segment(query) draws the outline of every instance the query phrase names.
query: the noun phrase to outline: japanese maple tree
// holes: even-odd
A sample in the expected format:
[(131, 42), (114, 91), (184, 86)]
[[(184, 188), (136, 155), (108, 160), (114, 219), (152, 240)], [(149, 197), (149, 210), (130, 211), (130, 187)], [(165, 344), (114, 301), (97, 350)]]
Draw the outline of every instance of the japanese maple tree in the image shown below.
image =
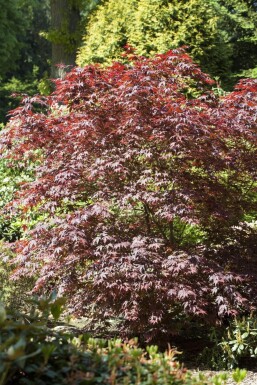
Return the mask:
[(9, 127), (1, 134), (1, 147), (10, 162), (41, 156), (34, 181), (23, 185), (11, 207), (15, 211), (43, 213), (45, 217), (15, 245), (17, 253), (15, 276), (37, 276), (35, 291), (56, 290), (70, 298), (70, 309), (78, 314), (85, 314), (90, 308), (95, 318), (102, 320), (119, 316), (124, 332), (143, 335), (147, 338), (175, 332), (177, 323), (188, 317), (199, 317), (206, 322), (217, 322), (225, 316), (252, 309), (257, 305), (257, 228), (254, 221), (257, 213), (257, 135), (257, 80), (242, 80), (232, 93), (220, 99), (210, 90), (214, 82), (196, 66), (182, 48), (150, 59), (134, 57), (128, 50), (129, 65), (115, 63), (106, 69), (93, 64), (83, 68), (75, 68), (62, 80), (56, 80), (56, 91), (48, 97), (25, 98), (22, 105), (14, 111)]

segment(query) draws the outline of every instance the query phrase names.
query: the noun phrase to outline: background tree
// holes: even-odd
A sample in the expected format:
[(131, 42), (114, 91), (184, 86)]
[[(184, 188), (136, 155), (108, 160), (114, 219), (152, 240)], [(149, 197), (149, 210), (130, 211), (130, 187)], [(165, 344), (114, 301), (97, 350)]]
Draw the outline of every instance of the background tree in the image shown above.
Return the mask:
[(24, 21), (22, 17), (22, 14), (19, 8), (19, 0), (11, 0), (7, 2), (1, 0), (0, 3), (1, 8), (0, 21), (0, 52), (1, 56), (0, 69), (0, 75), (1, 77), (5, 76), (7, 72), (13, 70), (16, 66), (16, 61), (19, 56), (19, 50), (21, 46), (20, 35), (24, 34)]
[[(189, 51), (197, 62), (201, 64), (202, 68), (213, 76), (219, 76), (225, 86), (230, 86), (234, 80), (234, 76), (244, 69), (255, 66), (256, 60), (255, 51), (256, 10), (253, 2), (242, 0), (225, 2), (220, 0), (213, 0), (205, 3), (198, 0), (176, 1), (160, 0), (132, 0), (120, 1), (108, 0), (93, 13), (87, 26), (83, 45), (78, 54), (78, 65), (83, 65), (93, 62), (108, 63), (121, 58), (122, 48), (127, 43), (135, 47), (138, 54), (150, 56), (156, 53), (162, 53), (182, 45), (189, 45)], [(250, 60), (242, 59), (250, 56)]]
[(231, 63), (230, 59), (231, 53), (231, 48), (226, 42), (223, 31), (219, 27), (219, 22), (221, 15), (219, 7), (214, 7), (213, 2), (203, 2), (198, 0), (180, 1), (139, 0), (134, 15), (134, 22), (130, 23), (128, 40), (131, 45), (136, 47), (138, 53), (143, 55), (150, 56), (157, 53), (163, 53), (172, 48), (179, 47), (186, 44), (190, 53), (197, 62), (201, 64), (202, 69), (212, 75), (223, 76), (229, 72)]
[(52, 43), (51, 75), (53, 78), (63, 76), (64, 68), (58, 67), (60, 64), (71, 67), (75, 66), (77, 50), (81, 43), (82, 33), (82, 19), (85, 26), (88, 15), (100, 2), (99, 0), (50, 0), (51, 16), (51, 29), (46, 35), (47, 39)]
[[(0, 34), (0, 50), (2, 53), (0, 80), (0, 121), (6, 122), (6, 117), (7, 111), (18, 105), (18, 100), (10, 96), (14, 93), (24, 93), (33, 94), (38, 92), (38, 85), (39, 81), (49, 69), (50, 49), (50, 45), (44, 38), (39, 35), (41, 31), (48, 28), (50, 18), (48, 0), (12, 0), (2, 6), (3, 12), (1, 12), (1, 17), (6, 16), (6, 20), (0, 24), (6, 28)], [(11, 45), (8, 42), (8, 37), (12, 31)], [(9, 6), (11, 10), (8, 17)], [(7, 42), (9, 49), (9, 51), (6, 46)]]
[(61, 69), (55, 66), (59, 64), (74, 66), (75, 65), (76, 51), (81, 38), (78, 30), (80, 23), (80, 9), (78, 1), (68, 0), (50, 0), (51, 10), (51, 28), (50, 33), (48, 36), (52, 43), (52, 58), (51, 77), (59, 77), (61, 74)]
[(251, 76), (252, 71), (257, 65), (257, 37), (256, 33), (257, 25), (257, 6), (255, 1), (251, 0), (227, 0), (229, 1), (219, 0), (219, 3), (221, 7), (223, 16), (219, 21), (221, 30), (226, 31), (228, 41), (232, 48), (232, 74), (234, 77)]
[(121, 60), (121, 54), (124, 50), (123, 48), (128, 42), (128, 25), (133, 22), (134, 14), (137, 1), (135, 0), (127, 0), (123, 1), (119, 0), (117, 1), (105, 1), (89, 18), (89, 24), (86, 29), (86, 33), (84, 37), (84, 44), (78, 56), (78, 64), (82, 66), (91, 62), (106, 63), (110, 63), (114, 60)]
[(43, 77), (45, 73), (49, 71), (50, 53), (50, 45), (41, 34), (41, 33), (49, 28), (50, 24), (50, 13), (49, 0), (20, 0), (21, 3), (20, 8), (22, 10), (23, 16), (26, 20), (26, 27), (22, 41), (22, 46), (20, 52), (20, 59), (18, 63), (18, 67), (17, 71), (18, 72), (11, 74), (17, 78), (26, 79), (30, 80), (33, 75), (33, 71), (36, 70), (37, 80)]

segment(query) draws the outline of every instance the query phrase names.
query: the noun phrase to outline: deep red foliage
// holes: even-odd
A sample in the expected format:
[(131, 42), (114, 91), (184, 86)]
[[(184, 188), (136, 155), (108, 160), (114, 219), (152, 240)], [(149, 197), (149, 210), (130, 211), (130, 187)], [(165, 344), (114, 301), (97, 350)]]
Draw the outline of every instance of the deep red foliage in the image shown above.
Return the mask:
[(42, 148), (43, 160), (37, 168), (35, 182), (23, 186), (13, 206), (22, 204), (24, 212), (34, 207), (39, 212), (49, 213), (49, 217), (29, 232), (27, 239), (17, 242), (16, 276), (31, 274), (38, 276), (35, 290), (56, 289), (70, 298), (72, 311), (82, 314), (94, 303), (94, 313), (97, 318), (120, 317), (126, 330), (152, 337), (157, 333), (174, 333), (176, 321), (187, 315), (201, 317), (207, 322), (216, 321), (226, 315), (232, 315), (243, 309), (249, 309), (257, 304), (257, 230), (252, 222), (257, 212), (257, 185), (256, 181), (257, 159), (257, 80), (242, 80), (232, 93), (220, 100), (211, 91), (212, 80), (198, 68), (181, 49), (150, 59), (139, 58), (132, 67), (116, 63), (105, 69), (95, 66), (74, 69), (62, 80), (57, 80), (55, 93), (45, 98), (24, 99), (23, 105), (14, 111), (11, 123), (1, 138), (1, 145), (11, 157), (33, 156), (33, 150)]

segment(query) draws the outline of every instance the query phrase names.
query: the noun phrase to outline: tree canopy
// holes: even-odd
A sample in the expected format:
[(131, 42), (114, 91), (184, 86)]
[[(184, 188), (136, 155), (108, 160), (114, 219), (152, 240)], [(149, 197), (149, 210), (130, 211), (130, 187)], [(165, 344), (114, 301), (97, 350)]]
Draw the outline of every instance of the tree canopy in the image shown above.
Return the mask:
[(12, 71), (16, 66), (16, 62), (19, 57), (19, 51), (21, 47), (21, 42), (20, 37), (23, 33), (24, 27), (24, 21), (22, 17), (22, 14), (19, 8), (20, 0), (11, 0), (7, 2), (2, 0), (0, 2), (1, 11), (0, 16), (0, 53), (1, 57), (0, 66), (0, 76), (3, 77), (8, 71)]
[(36, 290), (55, 290), (68, 296), (72, 311), (81, 314), (92, 311), (98, 321), (111, 317), (122, 317), (124, 332), (152, 337), (159, 333), (173, 333), (178, 324), (185, 325), (187, 317), (196, 317), (208, 322), (216, 322), (224, 316), (236, 314), (243, 309), (250, 310), (256, 304), (256, 226), (254, 221), (257, 210), (256, 187), (257, 150), (256, 135), (257, 81), (241, 81), (233, 92), (220, 100), (210, 89), (214, 82), (197, 67), (183, 50), (177, 50), (149, 59), (136, 58), (128, 47), (127, 59), (134, 65), (114, 64), (106, 69), (95, 65), (74, 69), (62, 80), (56, 80), (56, 92), (47, 98), (24, 98), (24, 105), (17, 109), (8, 129), (1, 135), (1, 147), (10, 161), (26, 162), (30, 159), (38, 159), (35, 181), (24, 184), (17, 199), (13, 203), (13, 209), (23, 210), (25, 218), (30, 211), (43, 219), (16, 244), (17, 264), (16, 276), (37, 276)]
[[(163, 53), (170, 49), (185, 45), (189, 46), (189, 51), (207, 72), (214, 76), (218, 76), (228, 84), (233, 73), (237, 73), (246, 68), (255, 67), (257, 63), (256, 46), (256, 10), (254, 4), (243, 0), (225, 2), (217, 0), (205, 2), (198, 0), (177, 1), (159, 0), (128, 0), (122, 1), (108, 0), (93, 13), (86, 28), (83, 45), (79, 52), (77, 61), (79, 65), (84, 65), (92, 62), (107, 63), (121, 58), (122, 48), (126, 43), (135, 47), (138, 54), (149, 56), (158, 53)], [(247, 57), (247, 61), (242, 57)]]

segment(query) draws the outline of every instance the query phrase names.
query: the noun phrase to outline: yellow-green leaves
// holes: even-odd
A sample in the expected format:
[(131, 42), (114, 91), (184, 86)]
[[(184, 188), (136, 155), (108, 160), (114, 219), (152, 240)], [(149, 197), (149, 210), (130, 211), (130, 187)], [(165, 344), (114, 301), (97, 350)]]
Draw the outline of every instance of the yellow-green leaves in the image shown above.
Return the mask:
[(157, 53), (162, 53), (182, 45), (187, 45), (189, 50), (196, 60), (201, 62), (205, 70), (220, 75), (221, 70), (227, 72), (230, 64), (229, 59), (229, 47), (223, 33), (219, 28), (219, 8), (215, 8), (212, 2), (203, 2), (199, 0), (176, 1), (158, 0), (109, 0), (99, 7), (92, 15), (89, 21), (84, 38), (84, 43), (78, 54), (77, 63), (81, 66), (94, 62), (108, 64), (114, 60), (122, 60), (123, 47), (127, 44), (134, 46), (138, 55), (151, 56)]
[(6, 312), (4, 307), (0, 302), (0, 326), (3, 324), (6, 319)]

